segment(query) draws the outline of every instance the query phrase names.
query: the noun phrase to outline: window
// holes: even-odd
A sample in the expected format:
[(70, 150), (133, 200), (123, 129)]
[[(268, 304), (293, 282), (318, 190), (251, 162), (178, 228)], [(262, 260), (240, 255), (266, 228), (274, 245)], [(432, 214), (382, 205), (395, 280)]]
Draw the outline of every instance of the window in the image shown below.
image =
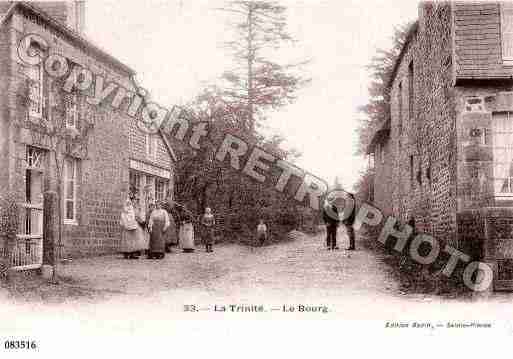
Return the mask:
[(377, 147), (378, 157), (382, 165), (383, 164), (385, 163), (385, 148), (384, 144), (378, 144)]
[(507, 3), (505, 2), (501, 4), (501, 22), (502, 44), (502, 56), (503, 60), (509, 61), (513, 61), (513, 3)]
[(368, 159), (368, 168), (372, 170), (373, 168), (374, 170), (374, 161), (375, 161), (374, 157), (374, 153), (370, 153), (372, 154), (369, 154)]
[(158, 201), (165, 200), (167, 195), (167, 181), (165, 180), (160, 179), (156, 179), (155, 186), (155, 200)]
[(64, 162), (64, 222), (74, 224), (76, 223), (76, 200), (77, 178), (77, 174), (78, 160), (71, 158), (66, 158)]
[(29, 66), (26, 73), (28, 78), (28, 88), (29, 110), (29, 115), (35, 117), (41, 118), (43, 115), (43, 108), (44, 104), (43, 95), (43, 78), (44, 72), (41, 64), (33, 66)]
[(429, 160), (428, 166), (426, 172), (426, 177), (428, 180), (429, 186), (433, 185), (432, 184), (432, 171), (431, 160)]
[[(30, 65), (26, 67), (25, 74), (27, 78), (28, 86), (29, 116), (42, 118), (45, 104), (44, 103), (44, 96), (43, 92), (44, 76), (43, 61), (39, 65)], [(28, 35), (24, 40), (30, 43), (27, 44), (28, 51), (31, 56), (38, 56), (42, 58), (44, 57), (44, 50), (41, 45), (35, 41)]]
[(414, 179), (414, 156), (412, 155), (410, 155), (410, 182), (412, 185), (413, 187)]
[(43, 180), (44, 158), (44, 151), (40, 149), (29, 146), (26, 147), (26, 159), (27, 167), (25, 173), (25, 198), (27, 203), (40, 204), (43, 200)]
[(399, 134), (402, 134), (403, 120), (403, 91), (402, 82), (400, 82), (398, 88), (398, 95), (397, 93), (398, 99), (397, 98), (398, 103), (398, 122)]
[(26, 157), (27, 166), (36, 169), (42, 169), (43, 167), (43, 163), (44, 151), (35, 147), (27, 146)]
[(154, 159), (156, 157), (157, 141), (157, 137), (154, 135), (150, 134), (146, 134), (146, 151), (147, 157)]
[(147, 175), (146, 178), (145, 195), (146, 193), (146, 203), (154, 203), (155, 197), (155, 179), (153, 176)]
[(66, 117), (66, 127), (72, 128), (76, 128), (77, 127), (78, 117), (78, 97), (76, 93), (73, 93), (68, 96), (67, 95)]
[(413, 62), (410, 62), (408, 69), (408, 106), (409, 122), (413, 121), (414, 115), (414, 75)]
[(141, 176), (139, 172), (130, 169), (129, 174), (129, 194), (130, 198), (135, 198), (138, 203), (140, 203), (141, 183)]
[(491, 143), (491, 138), (490, 129), (482, 127), (471, 128), (469, 136), (470, 135), (471, 138), (476, 138), (477, 144), (482, 145), (490, 145)]
[(493, 115), (492, 123), (493, 149), (493, 165), (494, 187), (494, 192), (496, 197), (509, 197), (513, 196), (513, 189), (512, 185), (513, 171), (513, 114), (509, 112), (504, 113), (497, 113)]

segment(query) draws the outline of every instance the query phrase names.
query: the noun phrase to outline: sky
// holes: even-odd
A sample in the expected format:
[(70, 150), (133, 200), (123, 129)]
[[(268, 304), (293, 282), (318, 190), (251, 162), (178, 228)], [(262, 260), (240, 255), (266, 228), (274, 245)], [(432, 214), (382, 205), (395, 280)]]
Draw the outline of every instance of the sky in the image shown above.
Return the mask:
[[(371, 0), (361, 1), (317, 0), (299, 1), (283, 0), (288, 9), (288, 30), (298, 41), (292, 46), (287, 46), (275, 55), (278, 61), (291, 62), (301, 59), (312, 60), (304, 70), (306, 76), (312, 79), (311, 84), (301, 90), (296, 101), (279, 111), (270, 113), (264, 129), (266, 134), (280, 134), (286, 138), (285, 146), (299, 150), (303, 155), (295, 164), (332, 184), (337, 176), (346, 189), (350, 190), (367, 163), (366, 159), (355, 155), (357, 120), (363, 116), (357, 109), (368, 101), (369, 74), (365, 68), (378, 48), (390, 48), (394, 26), (416, 19), (418, 2), (410, 0)], [(222, 47), (222, 43), (230, 39), (231, 34), (226, 24), (230, 16), (218, 10), (225, 3), (220, 0), (115, 1), (87, 0), (86, 5), (86, 34), (90, 39), (136, 71), (138, 82), (150, 91), (152, 99), (167, 108), (186, 103), (208, 85), (218, 83), (220, 75), (230, 67), (230, 57)]]

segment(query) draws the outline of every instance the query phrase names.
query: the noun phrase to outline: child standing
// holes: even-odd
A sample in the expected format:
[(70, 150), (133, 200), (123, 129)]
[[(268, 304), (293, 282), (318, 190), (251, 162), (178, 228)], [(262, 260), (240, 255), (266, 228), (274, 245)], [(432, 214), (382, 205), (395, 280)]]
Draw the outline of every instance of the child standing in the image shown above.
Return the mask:
[(203, 227), (204, 237), (205, 242), (206, 252), (213, 252), (212, 248), (214, 241), (214, 231), (215, 219), (210, 208), (207, 207), (204, 214), (201, 219), (201, 223)]
[(267, 227), (263, 220), (261, 218), (257, 227), (257, 238), (260, 244), (260, 246), (263, 246), (264, 243), (267, 238)]

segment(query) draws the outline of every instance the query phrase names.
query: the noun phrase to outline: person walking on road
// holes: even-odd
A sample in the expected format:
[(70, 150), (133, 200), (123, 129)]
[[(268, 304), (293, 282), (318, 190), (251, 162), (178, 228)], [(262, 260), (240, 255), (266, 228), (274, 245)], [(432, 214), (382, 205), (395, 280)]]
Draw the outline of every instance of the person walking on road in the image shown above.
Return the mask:
[(337, 231), (339, 223), (338, 210), (335, 204), (331, 200), (327, 199), (325, 202), (323, 210), (323, 219), (326, 225), (327, 239), (326, 237), (328, 250), (334, 250), (338, 249), (337, 244)]
[(200, 222), (203, 228), (203, 235), (205, 244), (206, 252), (209, 253), (213, 252), (212, 247), (214, 243), (214, 232), (215, 218), (212, 212), (210, 207), (205, 207), (205, 212), (202, 216)]
[(267, 234), (268, 228), (267, 230), (267, 225), (265, 224), (263, 219), (260, 219), (259, 223), (257, 226), (257, 238), (260, 245), (261, 246), (263, 246), (267, 238)]
[[(345, 225), (346, 232), (349, 238), (349, 246), (346, 250), (355, 250), (355, 234), (353, 226), (354, 226), (355, 218), (355, 212), (354, 207), (350, 215), (346, 218), (343, 221), (344, 227)], [(354, 195), (352, 193), (348, 193), (348, 194), (352, 199), (354, 204), (355, 202), (356, 204)]]

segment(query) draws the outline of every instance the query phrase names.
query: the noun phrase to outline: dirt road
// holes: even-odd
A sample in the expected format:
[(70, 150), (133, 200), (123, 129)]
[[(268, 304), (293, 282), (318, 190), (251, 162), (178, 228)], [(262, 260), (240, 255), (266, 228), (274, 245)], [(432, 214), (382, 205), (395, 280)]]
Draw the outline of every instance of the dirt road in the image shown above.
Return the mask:
[[(59, 288), (47, 286), (40, 298), (17, 298), (15, 306), (20, 310), (38, 306), (44, 311), (70, 312), (78, 316), (122, 316), (129, 311), (131, 318), (161, 318), (172, 314), (176, 318), (189, 318), (193, 315), (199, 318), (220, 315), (215, 309), (228, 309), (223, 315), (230, 315), (230, 305), (248, 308), (255, 306), (263, 308), (264, 313), (252, 313), (264, 318), (282, 315), (295, 318), (314, 317), (319, 314), (306, 312), (306, 308), (324, 310), (330, 318), (393, 320), (406, 317), (444, 317), (449, 311), (452, 318), (471, 319), (486, 315), (488, 319), (499, 318), (513, 318), (512, 295), (494, 296), (486, 299), (459, 301), (455, 300), (443, 300), (437, 296), (407, 295), (400, 292), (398, 285), (379, 256), (360, 247), (357, 251), (326, 251), (323, 236), (308, 236), (304, 235), (291, 242), (258, 248), (252, 248), (234, 245), (215, 246), (214, 253), (205, 253), (201, 246), (195, 253), (187, 254), (175, 251), (163, 260), (126, 260), (119, 256), (108, 256), (76, 260), (60, 267), (67, 280)], [(344, 236), (340, 233), (341, 249), (346, 243)], [(64, 297), (57, 294), (67, 287)], [(192, 313), (186, 310), (192, 307), (199, 312)], [(300, 305), (305, 310), (299, 313)]]

